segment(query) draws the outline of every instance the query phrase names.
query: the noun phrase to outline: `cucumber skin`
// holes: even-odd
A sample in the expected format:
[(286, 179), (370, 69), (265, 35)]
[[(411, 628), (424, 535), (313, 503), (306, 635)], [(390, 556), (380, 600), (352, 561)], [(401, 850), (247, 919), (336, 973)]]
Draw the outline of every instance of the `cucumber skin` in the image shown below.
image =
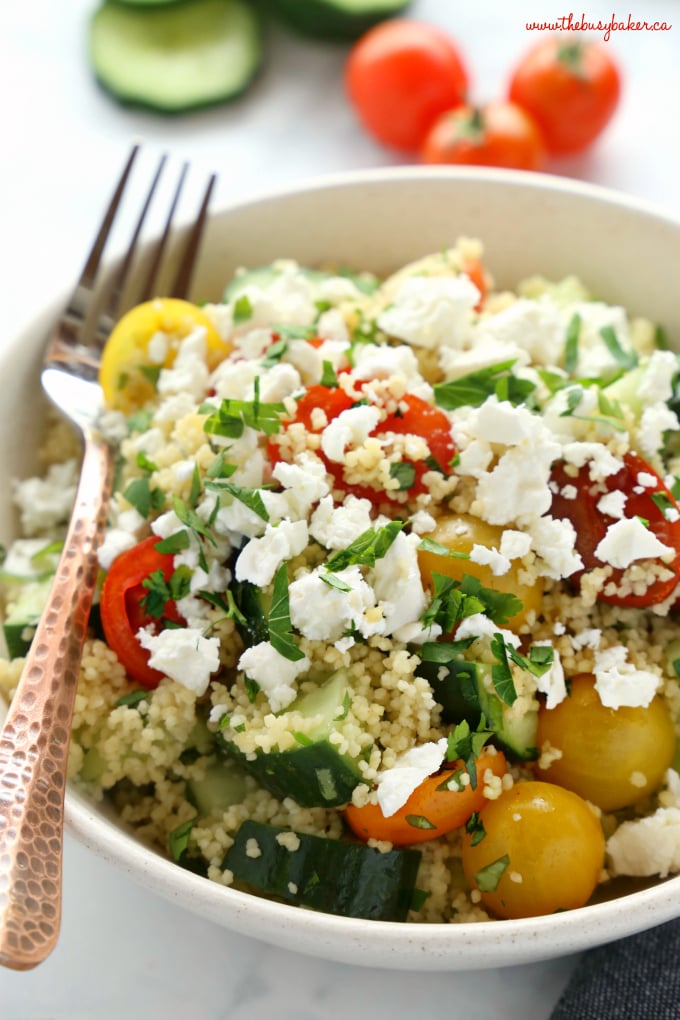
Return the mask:
[[(250, 820), (243, 823), (236, 835), (234, 844), (226, 854), (222, 867), (231, 870), (235, 877), (263, 893), (279, 897), (297, 905), (341, 916), (388, 921), (405, 921), (412, 901), (421, 855), (417, 850), (394, 850), (384, 853), (363, 844), (330, 839), (320, 836), (298, 833), (299, 848), (291, 851), (277, 841), (277, 835), (291, 832)], [(258, 857), (249, 856), (247, 852), (249, 840), (255, 840), (261, 852)]]
[(403, 14), (411, 5), (411, 0), (395, 0), (390, 11), (371, 6), (370, 2), (366, 3), (366, 12), (362, 14), (349, 12), (331, 0), (274, 0), (273, 5), (282, 18), (293, 28), (301, 34), (330, 41), (351, 42), (357, 39), (375, 25), (389, 18)]
[(186, 7), (191, 8), (195, 0), (152, 0), (149, 4), (130, 0), (104, 0), (91, 16), (89, 32), (89, 62), (95, 80), (102, 90), (124, 108), (143, 110), (170, 118), (226, 104), (238, 99), (250, 89), (263, 67), (264, 59), (262, 20), (259, 10), (253, 10), (252, 5), (248, 4), (253, 20), (253, 39), (257, 54), (249, 74), (245, 76), (240, 85), (221, 95), (213, 95), (200, 100), (194, 100), (184, 103), (166, 104), (126, 91), (117, 83), (110, 81), (101, 74), (98, 68), (98, 58), (95, 52), (94, 34), (97, 20), (103, 11), (109, 8), (127, 9), (132, 17), (137, 15), (163, 18), (165, 13)]
[(234, 759), (267, 790), (280, 801), (290, 797), (303, 807), (338, 807), (348, 803), (354, 789), (362, 780), (360, 773), (325, 740), (284, 752), (257, 753), (256, 758), (250, 759), (233, 744), (218, 735), (218, 744), (227, 757)]
[(535, 742), (538, 719), (537, 711), (530, 713), (523, 719), (507, 719), (507, 708), (498, 696), (484, 687), (478, 670), (489, 668), (471, 661), (454, 659), (446, 665), (447, 675), (440, 678), (441, 664), (422, 663), (417, 672), (429, 681), (436, 701), (442, 706), (442, 722), (447, 723), (458, 723), (465, 719), (474, 729), (484, 715), (487, 727), (494, 731), (493, 742), (520, 760), (531, 761), (539, 757)]

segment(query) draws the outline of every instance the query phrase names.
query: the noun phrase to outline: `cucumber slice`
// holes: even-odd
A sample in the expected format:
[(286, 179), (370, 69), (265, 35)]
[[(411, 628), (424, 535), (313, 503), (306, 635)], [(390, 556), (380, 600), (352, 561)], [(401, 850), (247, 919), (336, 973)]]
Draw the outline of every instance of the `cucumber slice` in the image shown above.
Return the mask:
[(410, 5), (410, 0), (275, 0), (275, 5), (283, 18), (295, 29), (305, 34), (320, 38), (341, 41), (354, 40), (374, 25), (383, 20), (404, 13)]
[(390, 921), (405, 921), (413, 898), (421, 854), (416, 850), (394, 850), (383, 853), (364, 844), (351, 843), (277, 828), (250, 820), (243, 823), (236, 835), (234, 844), (224, 858), (223, 867), (232, 871), (236, 878), (263, 893), (278, 897), (294, 904), (341, 916)]
[(460, 659), (455, 659), (444, 665), (436, 663), (422, 663), (417, 672), (429, 680), (436, 700), (442, 707), (442, 720), (446, 723), (457, 723), (465, 719), (473, 727), (477, 726), (483, 714), (487, 729), (494, 731), (495, 742), (518, 758), (524, 760), (534, 760), (539, 756), (536, 744), (538, 720), (538, 710), (529, 711), (522, 716), (516, 716), (509, 707), (497, 695), (493, 686), (491, 668), (488, 664)]
[(259, 21), (251, 7), (239, 0), (204, 0), (151, 7), (121, 5), (108, 0), (95, 12), (90, 25), (90, 59), (95, 74), (101, 85), (122, 102), (168, 113), (177, 113), (229, 100), (243, 92), (250, 83), (263, 61)]
[(347, 711), (347, 700), (350, 696), (349, 674), (344, 670), (339, 670), (317, 688), (298, 697), (290, 707), (289, 712), (297, 711), (309, 718), (319, 718), (319, 722), (299, 747), (284, 751), (257, 752), (254, 756), (246, 756), (231, 739), (227, 739), (221, 731), (217, 735), (218, 744), (226, 754), (239, 762), (262, 786), (280, 800), (290, 796), (303, 807), (332, 807), (346, 804), (362, 778), (357, 761), (350, 756), (339, 752), (329, 739), (332, 732), (342, 731), (342, 720)]

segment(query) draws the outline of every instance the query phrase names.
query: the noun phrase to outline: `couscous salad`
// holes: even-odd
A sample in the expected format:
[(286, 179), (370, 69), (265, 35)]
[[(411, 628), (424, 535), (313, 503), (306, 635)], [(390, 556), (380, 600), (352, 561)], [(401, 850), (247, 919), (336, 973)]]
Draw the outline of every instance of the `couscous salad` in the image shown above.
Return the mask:
[[(305, 268), (288, 259), (237, 273), (220, 303), (201, 305), (162, 298), (134, 308), (116, 326), (105, 349), (100, 377), (108, 409), (102, 424), (119, 455), (108, 530), (100, 551), (101, 581), (81, 668), (70, 755), (70, 778), (96, 798), (107, 797), (140, 838), (209, 880), (304, 907), (348, 916), (412, 922), (459, 922), (532, 916), (585, 905), (615, 876), (665, 876), (680, 869), (680, 780), (676, 747), (680, 715), (680, 648), (673, 614), (680, 595), (680, 473), (678, 361), (659, 326), (597, 299), (579, 279), (524, 279), (512, 293), (494, 288), (479, 241), (464, 239), (381, 280), (368, 273)], [(7, 544), (1, 571), (7, 658), (0, 663), (0, 690), (10, 699), (54, 570), (79, 471), (77, 441), (60, 421), (49, 428), (40, 476), (14, 482), (22, 536)]]

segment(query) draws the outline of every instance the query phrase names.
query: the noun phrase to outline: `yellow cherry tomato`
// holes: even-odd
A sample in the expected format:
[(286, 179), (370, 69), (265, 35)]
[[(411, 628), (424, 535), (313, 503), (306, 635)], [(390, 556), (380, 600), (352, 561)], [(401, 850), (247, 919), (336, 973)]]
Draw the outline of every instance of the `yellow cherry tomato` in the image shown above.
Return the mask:
[[(130, 414), (155, 396), (154, 371), (173, 364), (180, 343), (197, 327), (205, 328), (208, 366), (212, 369), (229, 354), (232, 345), (223, 341), (209, 317), (203, 310), (190, 302), (174, 298), (157, 298), (134, 307), (119, 320), (110, 335), (104, 349), (100, 369), (100, 381), (107, 406)], [(159, 342), (157, 354), (152, 360), (149, 349), (152, 338), (161, 335), (163, 339)]]
[[(494, 575), (490, 566), (476, 563), (470, 560), (440, 555), (421, 548), (417, 553), (422, 580), (425, 586), (432, 587), (432, 574), (437, 573), (461, 581), (464, 574), (474, 576), (485, 587), (516, 595), (523, 602), (523, 608), (505, 626), (516, 631), (525, 623), (530, 612), (540, 613), (543, 591), (542, 583), (525, 584), (519, 580), (520, 566), (513, 560), (509, 572), (498, 576)], [(491, 525), (470, 515), (447, 515), (440, 518), (435, 529), (427, 537), (455, 552), (469, 553), (475, 545), (499, 549), (503, 528)]]
[(479, 890), (484, 907), (499, 918), (519, 918), (549, 914), (559, 910), (579, 908), (588, 902), (598, 882), (605, 856), (605, 842), (600, 822), (586, 802), (574, 793), (549, 783), (531, 781), (518, 783), (485, 806), (479, 815), (485, 834), (480, 841), (478, 833), (466, 834), (463, 839), (462, 860), (466, 880), (472, 889)]
[(541, 778), (576, 792), (605, 811), (611, 811), (636, 804), (661, 785), (664, 774), (673, 761), (676, 745), (676, 737), (671, 716), (663, 700), (657, 696), (646, 708), (621, 707), (615, 710), (603, 705), (595, 688), (595, 677), (591, 674), (580, 674), (570, 679), (571, 694), (554, 708), (548, 711), (543, 705), (539, 712), (537, 743), (540, 749), (546, 740), (562, 754), (545, 769), (536, 768), (537, 775)]

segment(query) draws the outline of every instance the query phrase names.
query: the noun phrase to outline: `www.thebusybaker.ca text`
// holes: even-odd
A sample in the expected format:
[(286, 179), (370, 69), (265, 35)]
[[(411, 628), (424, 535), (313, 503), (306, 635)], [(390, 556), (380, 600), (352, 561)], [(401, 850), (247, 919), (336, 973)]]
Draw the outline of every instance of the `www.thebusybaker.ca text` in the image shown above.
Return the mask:
[(590, 20), (584, 13), (579, 17), (571, 13), (547, 21), (535, 21), (527, 22), (525, 27), (529, 31), (549, 31), (553, 32), (568, 31), (601, 32), (605, 42), (609, 41), (612, 33), (616, 32), (637, 31), (645, 31), (654, 32), (671, 30), (672, 25), (664, 21), (656, 21), (638, 20), (629, 13), (626, 18), (619, 18), (614, 12), (610, 20)]

